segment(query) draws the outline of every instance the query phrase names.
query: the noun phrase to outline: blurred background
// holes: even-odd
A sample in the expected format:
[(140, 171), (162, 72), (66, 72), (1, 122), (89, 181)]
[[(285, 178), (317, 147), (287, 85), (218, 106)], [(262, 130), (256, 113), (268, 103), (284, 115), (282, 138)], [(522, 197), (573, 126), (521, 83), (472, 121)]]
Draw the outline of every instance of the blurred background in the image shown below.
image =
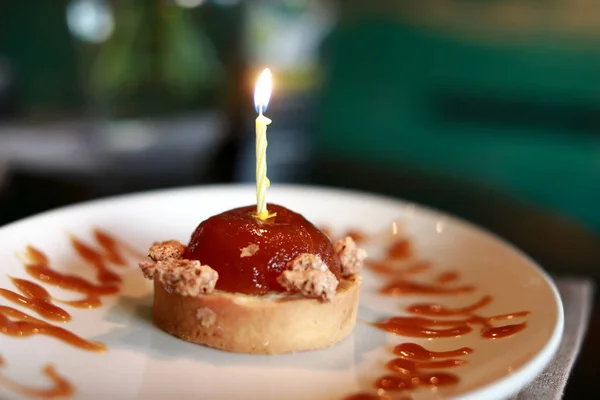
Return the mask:
[[(160, 188), (221, 182), (245, 182), (254, 180), (254, 110), (251, 94), (259, 71), (267, 65), (274, 72), (275, 90), (267, 115), (274, 121), (269, 130), (269, 176), (273, 182), (297, 182), (368, 190), (412, 200), (453, 213), (489, 228), (524, 249), (552, 273), (600, 277), (600, 5), (597, 0), (407, 0), (401, 1), (319, 0), (242, 1), (238, 0), (3, 0), (0, 4), (0, 225), (50, 208), (114, 194)], [(591, 373), (580, 367), (568, 390), (575, 398), (594, 384)]]

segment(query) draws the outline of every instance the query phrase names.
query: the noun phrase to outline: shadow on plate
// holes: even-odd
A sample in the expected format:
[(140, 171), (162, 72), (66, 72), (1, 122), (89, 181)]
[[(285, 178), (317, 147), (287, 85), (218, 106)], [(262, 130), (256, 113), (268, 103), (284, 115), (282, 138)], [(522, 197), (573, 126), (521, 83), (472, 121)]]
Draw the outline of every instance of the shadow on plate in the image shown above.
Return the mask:
[(353, 334), (331, 348), (306, 352), (273, 356), (231, 353), (194, 344), (183, 341), (162, 331), (152, 324), (152, 292), (140, 297), (121, 296), (109, 310), (106, 320), (120, 326), (106, 333), (89, 339), (106, 343), (109, 350), (117, 349), (147, 354), (151, 359), (163, 361), (188, 360), (213, 366), (231, 366), (276, 367), (295, 368), (309, 370), (344, 370), (360, 364), (370, 358), (368, 353), (382, 348), (385, 343), (385, 334), (367, 325), (359, 320)]

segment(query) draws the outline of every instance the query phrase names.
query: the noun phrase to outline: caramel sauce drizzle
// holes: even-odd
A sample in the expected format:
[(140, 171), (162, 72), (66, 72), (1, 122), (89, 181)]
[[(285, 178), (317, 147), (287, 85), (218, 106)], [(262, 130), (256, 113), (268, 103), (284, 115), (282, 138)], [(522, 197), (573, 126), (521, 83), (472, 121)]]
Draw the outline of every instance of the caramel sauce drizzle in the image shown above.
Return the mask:
[(454, 350), (446, 351), (431, 351), (415, 343), (404, 343), (396, 346), (393, 350), (394, 354), (406, 359), (415, 360), (437, 360), (435, 359), (465, 356), (473, 353), (473, 348), (465, 347)]
[[(494, 300), (489, 296), (484, 296), (478, 302), (459, 308), (449, 308), (437, 303), (417, 304), (410, 305), (406, 310), (409, 314), (418, 315), (411, 317), (392, 317), (382, 321), (374, 322), (374, 326), (391, 333), (412, 337), (425, 338), (447, 338), (460, 336), (472, 332), (474, 324), (481, 326), (480, 333), (481, 337), (489, 339), (498, 339), (514, 335), (526, 328), (526, 322), (495, 327), (492, 323), (527, 317), (530, 312), (524, 311), (487, 317), (476, 315), (476, 311), (490, 304)], [(472, 285), (449, 285), (459, 279), (458, 273), (451, 271), (447, 271), (440, 274), (431, 282), (416, 281), (406, 278), (406, 268), (393, 275), (392, 280), (380, 289), (380, 293), (389, 296), (424, 295), (454, 295), (473, 292), (477, 289)], [(393, 267), (386, 268), (386, 264), (392, 264), (399, 259), (411, 257), (410, 249), (413, 247), (407, 239), (401, 238), (394, 241), (389, 247), (383, 260), (370, 264), (371, 269), (375, 265), (376, 272), (384, 271), (391, 274)], [(447, 320), (440, 318), (460, 315), (466, 317), (462, 319)], [(414, 275), (424, 271), (410, 272)], [(419, 265), (418, 262), (412, 265)]]
[(43, 335), (55, 338), (80, 349), (84, 350), (100, 352), (106, 350), (105, 345), (101, 343), (87, 340), (82, 338), (68, 330), (58, 326), (46, 322), (31, 316), (14, 308), (0, 305), (0, 332), (6, 335), (16, 337), (28, 337), (34, 335)]
[(483, 317), (474, 315), (464, 319), (456, 320), (440, 320), (418, 317), (392, 317), (388, 319), (374, 323), (373, 326), (394, 334), (399, 335), (418, 338), (443, 338), (458, 337), (469, 333), (473, 330), (472, 325), (482, 325), (480, 332), (482, 337), (492, 339), (497, 339), (513, 335), (513, 334), (522, 330), (526, 327), (526, 322), (498, 327), (494, 327), (490, 324), (494, 321), (510, 320), (510, 319), (526, 317), (529, 312), (520, 312), (518, 313), (508, 314), (489, 317)]
[(321, 225), (317, 227), (321, 232), (331, 240), (334, 240), (334, 234), (333, 234), (331, 229), (329, 226)]
[[(0, 385), (26, 396), (44, 399), (50, 399), (70, 397), (74, 394), (75, 390), (71, 383), (66, 379), (57, 373), (53, 365), (49, 364), (44, 367), (43, 372), (53, 384), (47, 388), (37, 388), (28, 386), (3, 376), (0, 373)], [(0, 367), (4, 366), (4, 361), (2, 357), (0, 357)]]
[(374, 384), (375, 388), (384, 391), (400, 391), (409, 390), (419, 386), (436, 387), (456, 384), (460, 379), (454, 374), (441, 371), (428, 372), (422, 370), (439, 369), (446, 369), (460, 366), (466, 364), (466, 360), (452, 357), (466, 356), (474, 351), (470, 348), (466, 347), (449, 351), (435, 352), (427, 349), (414, 343), (403, 343), (394, 348), (393, 353), (399, 357), (391, 360), (386, 363), (386, 368), (394, 374), (387, 374), (377, 379)]
[[(343, 400), (392, 400), (392, 398), (384, 393), (380, 394), (364, 393), (360, 393), (352, 394), (348, 396), (343, 398)], [(399, 400), (412, 400), (409, 398), (403, 398)]]
[(71, 237), (71, 242), (73, 247), (80, 257), (96, 270), (97, 274), (96, 276), (97, 280), (103, 284), (119, 284), (121, 280), (120, 276), (108, 268), (106, 261), (110, 259), (110, 255), (106, 256), (102, 253), (96, 250), (77, 239), (78, 238)]
[(458, 273), (452, 271), (448, 271), (448, 272), (441, 273), (435, 280), (435, 282), (440, 284), (449, 283), (456, 281), (459, 277)]
[(401, 358), (391, 359), (387, 364), (388, 369), (396, 372), (405, 373), (416, 373), (420, 369), (425, 369), (448, 368), (462, 365), (468, 363), (464, 360), (458, 359), (452, 359), (437, 361), (431, 361), (417, 362)]
[[(372, 323), (373, 326), (390, 333), (407, 337), (434, 339), (457, 337), (471, 333), (477, 326), (479, 335), (486, 339), (500, 339), (514, 335), (526, 328), (527, 322), (521, 322), (499, 326), (493, 324), (527, 317), (530, 313), (525, 311), (489, 316), (482, 316), (476, 313), (493, 302), (493, 297), (485, 295), (475, 302), (461, 307), (452, 308), (438, 303), (414, 303), (404, 309), (410, 316), (394, 316)], [(348, 396), (344, 400), (387, 400), (392, 398), (386, 392), (408, 393), (418, 387), (436, 387), (458, 384), (459, 377), (444, 370), (458, 367), (467, 363), (464, 357), (472, 353), (474, 349), (467, 347), (439, 352), (430, 351), (415, 343), (402, 343), (394, 348), (393, 352), (396, 357), (384, 363), (388, 373), (376, 379), (373, 386), (377, 393), (362, 392)], [(388, 282), (380, 289), (380, 293), (387, 296), (397, 297), (418, 295), (443, 296), (461, 295), (474, 292), (477, 288), (472, 285), (456, 284), (460, 277), (456, 271), (444, 271), (429, 280), (415, 280), (411, 277), (431, 270), (431, 264), (420, 260), (413, 260), (413, 247), (410, 241), (404, 238), (397, 238), (389, 246), (383, 259), (368, 261), (367, 266), (371, 271), (388, 277)]]
[(346, 232), (345, 236), (350, 236), (357, 244), (364, 243), (367, 239), (368, 241), (368, 236), (362, 232), (358, 230), (354, 229), (351, 229)]
[(424, 295), (447, 295), (467, 293), (475, 291), (475, 287), (471, 285), (466, 285), (454, 287), (449, 287), (445, 285), (441, 285), (436, 283), (423, 283), (402, 279), (389, 283), (380, 290), (380, 293), (391, 296), (399, 296), (419, 294)]
[[(81, 277), (60, 272), (53, 269), (48, 258), (42, 251), (30, 246), (25, 251), (25, 270), (34, 280), (81, 294), (83, 298), (76, 300), (63, 300), (53, 298), (43, 286), (30, 280), (10, 277), (12, 284), (20, 293), (0, 287), (0, 297), (29, 310), (50, 321), (65, 323), (71, 320), (70, 314), (55, 303), (78, 308), (93, 308), (101, 305), (101, 297), (116, 294), (120, 289), (121, 277), (110, 269), (107, 265), (126, 266), (125, 253), (140, 258), (140, 253), (121, 243), (105, 232), (94, 230), (93, 236), (100, 249), (95, 248), (74, 237), (70, 238), (74, 250), (82, 260), (96, 271), (97, 284)], [(102, 352), (107, 349), (103, 343), (87, 340), (66, 329), (32, 316), (13, 307), (0, 305), (0, 333), (11, 336), (23, 338), (35, 335), (43, 335), (51, 337), (82, 350), (97, 352)], [(74, 389), (68, 381), (57, 374), (52, 366), (48, 364), (43, 371), (55, 384), (51, 389), (37, 389), (28, 387), (0, 376), (0, 383), (30, 397), (51, 398), (71, 395)]]
[(492, 302), (493, 298), (490, 296), (484, 296), (478, 301), (468, 306), (457, 308), (448, 308), (440, 304), (434, 303), (419, 303), (411, 305), (406, 308), (406, 311), (412, 314), (417, 314), (427, 316), (445, 316), (468, 315), (486, 306)]
[(401, 391), (415, 388), (417, 386), (445, 386), (455, 384), (459, 382), (459, 378), (455, 375), (442, 372), (437, 373), (420, 373), (416, 375), (411, 374), (411, 375), (404, 376), (400, 374), (396, 375), (385, 375), (378, 379), (375, 384), (376, 387), (387, 391)]
[(411, 275), (418, 274), (426, 271), (431, 268), (431, 264), (427, 262), (419, 262), (411, 263), (407, 266), (403, 265), (398, 266), (397, 264), (392, 261), (367, 261), (367, 265), (369, 269), (379, 274), (386, 275), (391, 275), (395, 277)]
[(23, 295), (17, 293), (8, 289), (0, 288), (0, 296), (16, 304), (29, 309), (35, 312), (46, 319), (54, 321), (67, 322), (71, 320), (71, 316), (68, 312), (61, 308), (52, 304), (52, 299), (48, 292), (42, 287), (33, 282), (19, 278), (9, 277), (13, 284)]
[(411, 257), (413, 253), (413, 247), (411, 241), (407, 239), (400, 239), (393, 242), (387, 251), (387, 255), (386, 260), (393, 260), (406, 259)]
[[(377, 394), (369, 393), (357, 393), (349, 395), (343, 398), (343, 400), (392, 400), (392, 398), (384, 393), (381, 393), (381, 395)], [(412, 398), (408, 397), (403, 397), (399, 399), (397, 400), (412, 400)]]
[(359, 393), (348, 396), (343, 400), (384, 400), (392, 398), (385, 392), (399, 392), (408, 391), (417, 387), (437, 387), (455, 384), (459, 382), (459, 377), (453, 374), (442, 371), (435, 371), (431, 372), (422, 370), (454, 368), (466, 364), (466, 360), (457, 357), (463, 357), (473, 353), (473, 349), (467, 347), (446, 351), (431, 351), (414, 343), (403, 343), (394, 347), (393, 352), (397, 357), (387, 362), (384, 366), (391, 372), (376, 379), (373, 387), (378, 390), (376, 394), (370, 393)]

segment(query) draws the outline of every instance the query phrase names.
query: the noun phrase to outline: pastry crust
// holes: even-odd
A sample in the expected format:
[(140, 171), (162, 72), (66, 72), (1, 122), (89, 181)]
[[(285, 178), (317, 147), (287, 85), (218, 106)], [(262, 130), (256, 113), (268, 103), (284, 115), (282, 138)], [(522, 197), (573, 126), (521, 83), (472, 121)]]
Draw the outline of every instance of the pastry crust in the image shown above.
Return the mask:
[(254, 296), (218, 291), (193, 297), (182, 295), (175, 291), (169, 293), (157, 278), (154, 282), (154, 323), (163, 330), (184, 340), (231, 352), (267, 354), (279, 354), (318, 349), (332, 346), (349, 335), (355, 327), (361, 282), (361, 275), (355, 275), (340, 281), (336, 294), (331, 301), (325, 302), (288, 293), (259, 296)]

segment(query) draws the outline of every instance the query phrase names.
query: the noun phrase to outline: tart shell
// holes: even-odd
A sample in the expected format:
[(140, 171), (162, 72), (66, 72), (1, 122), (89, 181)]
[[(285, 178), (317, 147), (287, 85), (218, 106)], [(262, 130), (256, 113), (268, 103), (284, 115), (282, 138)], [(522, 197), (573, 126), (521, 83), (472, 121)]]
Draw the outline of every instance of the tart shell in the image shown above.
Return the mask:
[(186, 341), (231, 352), (263, 354), (279, 354), (312, 350), (329, 347), (349, 336), (355, 326), (361, 283), (360, 274), (347, 279), (341, 279), (335, 296), (331, 302), (321, 302), (317, 300), (284, 293), (275, 295), (255, 296), (217, 291), (196, 297), (184, 296), (175, 292), (169, 293), (160, 281), (155, 280), (153, 316), (154, 322), (159, 328)]

